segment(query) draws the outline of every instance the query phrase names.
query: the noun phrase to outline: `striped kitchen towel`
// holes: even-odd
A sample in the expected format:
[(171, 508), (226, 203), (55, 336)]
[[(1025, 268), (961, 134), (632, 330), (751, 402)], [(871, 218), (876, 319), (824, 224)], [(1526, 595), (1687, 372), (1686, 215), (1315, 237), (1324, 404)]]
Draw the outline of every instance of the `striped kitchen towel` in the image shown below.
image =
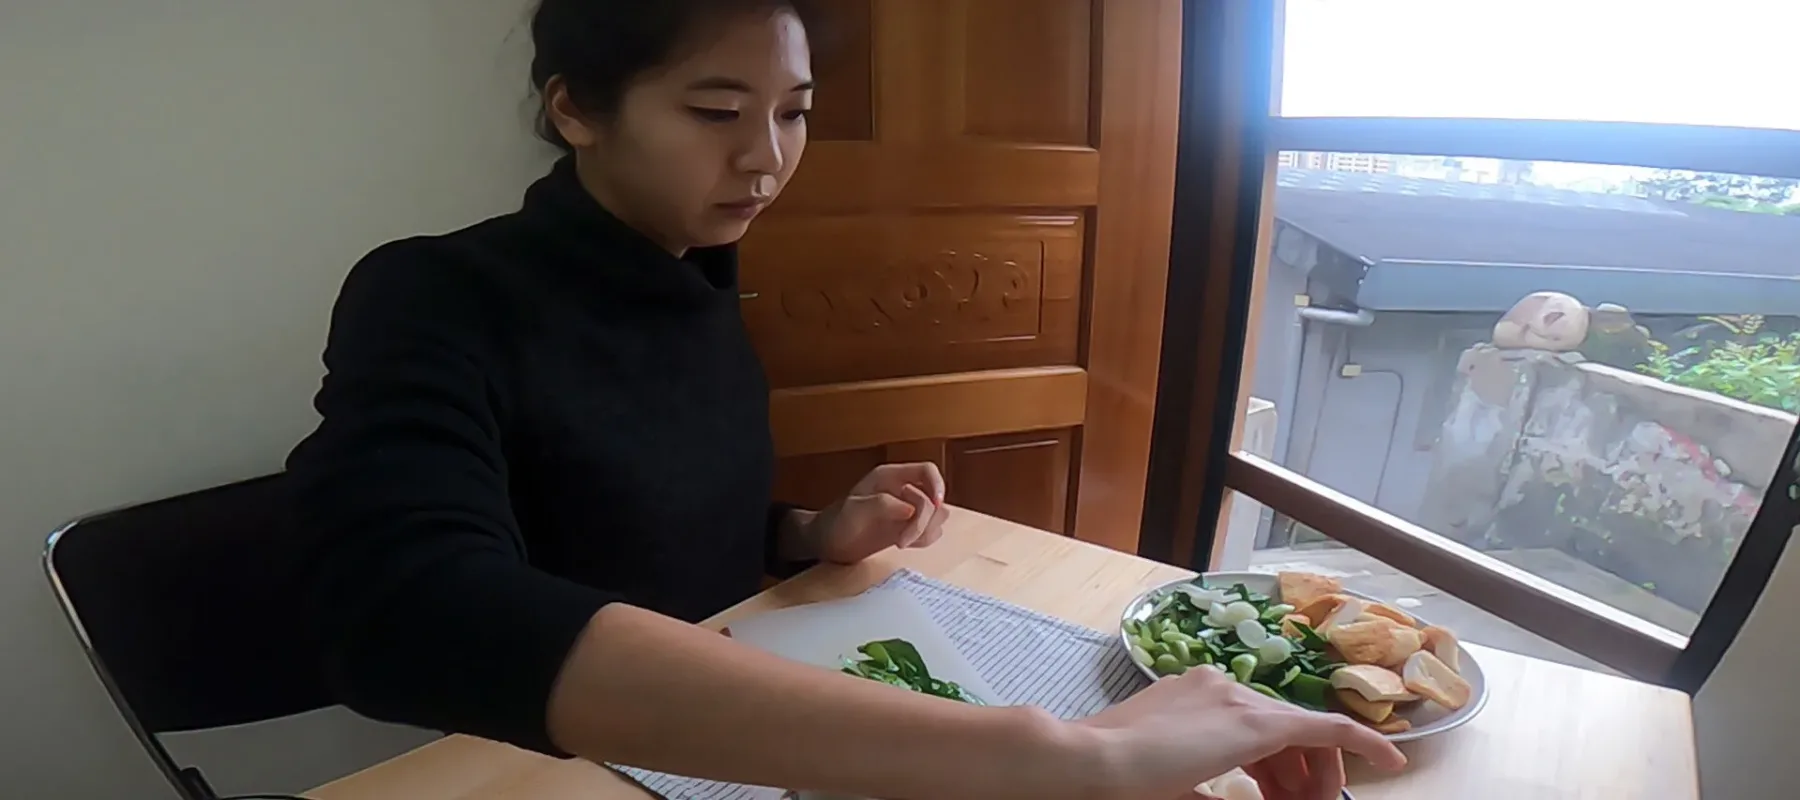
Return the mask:
[[(902, 569), (868, 591), (873, 592), (906, 592), (918, 601), (998, 695), (994, 704), (1039, 706), (1064, 719), (1085, 717), (1126, 698), (1149, 683), (1119, 646), (1117, 634), (1098, 632)], [(780, 800), (783, 790), (698, 780), (629, 768), (615, 768), (657, 795), (674, 800)]]

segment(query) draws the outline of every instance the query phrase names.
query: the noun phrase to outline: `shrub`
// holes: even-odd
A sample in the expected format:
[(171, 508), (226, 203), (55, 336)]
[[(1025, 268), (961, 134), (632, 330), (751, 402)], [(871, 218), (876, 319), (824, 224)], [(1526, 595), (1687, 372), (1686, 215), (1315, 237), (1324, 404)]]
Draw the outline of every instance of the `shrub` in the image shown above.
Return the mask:
[(1715, 393), (1763, 406), (1791, 412), (1800, 412), (1800, 332), (1783, 336), (1766, 336), (1752, 342), (1726, 341), (1703, 348), (1697, 346), (1675, 351), (1660, 341), (1650, 341), (1651, 352), (1638, 367), (1639, 371), (1673, 384)]

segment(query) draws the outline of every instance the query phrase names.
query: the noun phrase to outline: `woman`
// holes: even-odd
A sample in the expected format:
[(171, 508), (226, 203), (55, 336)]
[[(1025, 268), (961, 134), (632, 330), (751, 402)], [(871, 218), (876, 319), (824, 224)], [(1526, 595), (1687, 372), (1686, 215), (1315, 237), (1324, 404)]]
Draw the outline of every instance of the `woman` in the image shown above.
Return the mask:
[(1030, 709), (967, 707), (784, 661), (691, 625), (756, 591), (761, 573), (817, 559), (851, 564), (885, 548), (930, 546), (945, 519), (943, 479), (931, 464), (885, 465), (862, 479), (845, 499), (818, 513), (770, 505), (773, 461), (765, 379), (739, 318), (733, 243), (792, 175), (804, 147), (812, 84), (806, 10), (797, 0), (544, 0), (533, 20), (533, 80), (543, 99), (542, 133), (566, 155), (525, 194), (522, 210), (446, 235), (397, 241), (373, 251), (348, 275), (332, 317), (318, 428), (290, 457), (302, 522), (324, 541), (312, 588), (326, 679), (344, 704), (375, 718), (489, 737), (544, 752), (728, 780), (887, 797), (1170, 798), (1235, 765), (1247, 764), (1305, 797), (1335, 797), (1346, 747), (1393, 766), (1399, 753), (1355, 723), (1274, 703), (1207, 671), (1164, 683), (1096, 717), (1071, 724)]

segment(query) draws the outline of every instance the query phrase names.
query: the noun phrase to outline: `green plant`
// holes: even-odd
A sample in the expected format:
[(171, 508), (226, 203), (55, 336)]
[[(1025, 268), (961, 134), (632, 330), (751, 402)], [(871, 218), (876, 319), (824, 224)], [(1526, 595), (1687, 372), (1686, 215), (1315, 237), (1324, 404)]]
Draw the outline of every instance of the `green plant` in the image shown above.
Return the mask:
[(1715, 393), (1763, 406), (1793, 412), (1800, 411), (1800, 332), (1783, 336), (1766, 336), (1751, 342), (1733, 341), (1722, 342), (1704, 350), (1694, 346), (1676, 352), (1660, 341), (1649, 342), (1651, 351), (1639, 367), (1639, 371), (1673, 384)]

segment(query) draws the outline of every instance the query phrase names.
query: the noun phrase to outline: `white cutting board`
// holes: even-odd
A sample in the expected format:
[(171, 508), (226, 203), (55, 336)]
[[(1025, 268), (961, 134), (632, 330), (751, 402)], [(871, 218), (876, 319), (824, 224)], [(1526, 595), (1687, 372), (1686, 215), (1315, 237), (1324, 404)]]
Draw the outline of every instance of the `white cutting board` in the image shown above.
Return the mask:
[(917, 648), (932, 676), (957, 683), (989, 705), (1005, 705), (1007, 701), (996, 694), (915, 599), (901, 591), (871, 591), (858, 596), (778, 610), (729, 623), (730, 636), (739, 641), (790, 659), (836, 670), (845, 658), (860, 657), (855, 649), (866, 642), (895, 638), (907, 640)]

